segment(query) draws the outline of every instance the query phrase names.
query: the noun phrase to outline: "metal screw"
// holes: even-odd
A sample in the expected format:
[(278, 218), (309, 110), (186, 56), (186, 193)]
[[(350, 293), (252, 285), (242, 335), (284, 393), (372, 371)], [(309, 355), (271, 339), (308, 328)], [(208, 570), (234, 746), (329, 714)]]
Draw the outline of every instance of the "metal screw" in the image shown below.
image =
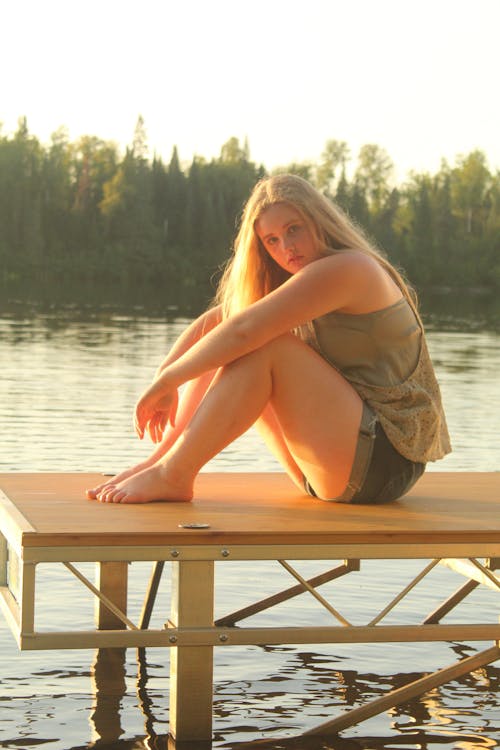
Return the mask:
[(223, 557), (227, 558), (230, 554), (229, 550), (227, 549), (222, 549), (221, 554)]
[(176, 643), (177, 641), (177, 636), (173, 635), (172, 634), (169, 638), (169, 642), (172, 643)]
[(220, 642), (227, 642), (228, 640), (228, 635), (224, 634), (221, 634), (219, 637)]
[(174, 549), (172, 549), (170, 555), (171, 553), (171, 557), (177, 558), (179, 555), (180, 554), (178, 550)]

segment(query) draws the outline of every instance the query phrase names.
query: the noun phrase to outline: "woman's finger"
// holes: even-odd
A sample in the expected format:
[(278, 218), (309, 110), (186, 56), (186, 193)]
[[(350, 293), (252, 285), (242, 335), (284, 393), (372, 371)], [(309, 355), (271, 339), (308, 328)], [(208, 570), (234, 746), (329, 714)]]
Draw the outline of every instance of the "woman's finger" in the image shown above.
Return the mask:
[(179, 399), (177, 390), (175, 390), (170, 409), (168, 416), (168, 421), (172, 427), (175, 427), (175, 422), (177, 411)]
[(134, 415), (134, 424), (135, 430), (139, 438), (143, 439), (149, 420), (149, 416), (142, 407), (138, 404), (136, 407)]

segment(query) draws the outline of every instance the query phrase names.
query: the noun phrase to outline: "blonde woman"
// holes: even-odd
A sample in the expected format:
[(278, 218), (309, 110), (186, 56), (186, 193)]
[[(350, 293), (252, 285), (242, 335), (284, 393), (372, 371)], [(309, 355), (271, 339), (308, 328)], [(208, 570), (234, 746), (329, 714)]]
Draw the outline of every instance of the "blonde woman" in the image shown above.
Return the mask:
[[(412, 296), (401, 276), (339, 209), (299, 176), (280, 175), (259, 181), (247, 202), (232, 256), (219, 287), (216, 304), (186, 330), (161, 365), (154, 380), (140, 398), (135, 409), (135, 429), (141, 440), (147, 432), (157, 446), (150, 459), (87, 493), (102, 502), (140, 503), (157, 500), (188, 501), (193, 497), (193, 482), (203, 465), (254, 424), (293, 481), (306, 492), (323, 500), (358, 503), (388, 502), (404, 494), (424, 471), (426, 462), (439, 459), (451, 450), (440, 395), (427, 349), (422, 324)], [(178, 387), (188, 384), (178, 409)]]

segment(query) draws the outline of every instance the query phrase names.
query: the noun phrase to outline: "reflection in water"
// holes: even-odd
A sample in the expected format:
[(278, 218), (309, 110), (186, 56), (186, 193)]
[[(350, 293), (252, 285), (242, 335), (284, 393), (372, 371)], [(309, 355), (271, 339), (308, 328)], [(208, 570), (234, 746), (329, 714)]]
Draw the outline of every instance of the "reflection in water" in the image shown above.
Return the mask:
[[(272, 722), (264, 733), (268, 735), (265, 739), (245, 741), (244, 736), (262, 734), (262, 718), (256, 726), (249, 724), (232, 726), (228, 731), (217, 732), (218, 719), (243, 714), (246, 701), (238, 694), (235, 702), (223, 688), (218, 690), (215, 711), (216, 734), (213, 742), (177, 742), (166, 734), (158, 734), (155, 729), (157, 722), (153, 710), (154, 703), (148, 691), (148, 676), (147, 653), (143, 648), (137, 650), (137, 696), (144, 723), (144, 736), (122, 741), (121, 703), (126, 694), (125, 667), (125, 649), (99, 649), (96, 655), (91, 673), (94, 696), (93, 710), (90, 718), (94, 733), (93, 742), (85, 747), (97, 750), (211, 750), (216, 747), (227, 750), (372, 750), (393, 749), (397, 745), (403, 748), (429, 748), (453, 750), (475, 750), (497, 747), (496, 741), (478, 733), (463, 731), (463, 714), (474, 712), (449, 708), (448, 693), (453, 691), (453, 686), (445, 685), (390, 710), (392, 734), (375, 736), (356, 733), (356, 737), (301, 737), (300, 712), (308, 708), (317, 713), (317, 724), (325, 718), (324, 697), (328, 694), (327, 712), (329, 717), (391, 691), (421, 677), (420, 673), (400, 673), (384, 677), (371, 673), (361, 673), (354, 670), (333, 670), (320, 666), (321, 658), (316, 653), (295, 653), (296, 668), (289, 667), (290, 680), (278, 675), (269, 679), (265, 691), (249, 682), (242, 686), (243, 691), (251, 694), (251, 704), (261, 703), (276, 718), (290, 718), (289, 724)], [(488, 700), (494, 699), (500, 676), (500, 670), (489, 666), (460, 679), (462, 698), (464, 685), (468, 685), (470, 698), (480, 702), (475, 711), (483, 709)], [(307, 676), (294, 690), (301, 689), (296, 701), (290, 701), (290, 682), (294, 682), (294, 675), (305, 671)], [(465, 656), (469, 650), (462, 644), (456, 644), (457, 659)], [(318, 687), (322, 696), (322, 709), (318, 702)], [(424, 725), (432, 727), (433, 731), (417, 729)]]
[(91, 671), (91, 677), (94, 700), (90, 721), (92, 729), (92, 742), (86, 747), (98, 750), (155, 750), (166, 747), (167, 738), (158, 736), (154, 730), (155, 718), (151, 711), (152, 703), (146, 690), (148, 678), (144, 648), (138, 651), (137, 693), (139, 706), (145, 719), (145, 735), (144, 739), (119, 740), (124, 732), (121, 723), (121, 704), (127, 692), (126, 675), (126, 649), (116, 648), (97, 649)]
[(485, 741), (480, 737), (471, 736), (465, 737), (461, 734), (451, 734), (446, 738), (436, 735), (420, 732), (415, 732), (405, 735), (379, 736), (374, 737), (360, 736), (353, 740), (343, 740), (336, 737), (332, 738), (319, 738), (314, 740), (307, 738), (284, 739), (277, 742), (264, 739), (259, 741), (234, 745), (230, 744), (224, 745), (225, 750), (394, 750), (400, 749), (437, 750), (480, 750), (498, 747), (496, 740)]
[(123, 731), (120, 722), (120, 704), (127, 690), (125, 678), (126, 649), (118, 648), (98, 649), (91, 670), (92, 687), (94, 698), (93, 710), (90, 716), (90, 721), (92, 729), (92, 742), (90, 747), (97, 747), (114, 742), (122, 735)]
[(497, 292), (482, 293), (465, 291), (459, 292), (447, 292), (443, 290), (437, 290), (433, 292), (428, 291), (419, 293), (421, 311), (427, 328), (459, 332), (488, 330), (493, 331), (500, 329), (500, 297)]

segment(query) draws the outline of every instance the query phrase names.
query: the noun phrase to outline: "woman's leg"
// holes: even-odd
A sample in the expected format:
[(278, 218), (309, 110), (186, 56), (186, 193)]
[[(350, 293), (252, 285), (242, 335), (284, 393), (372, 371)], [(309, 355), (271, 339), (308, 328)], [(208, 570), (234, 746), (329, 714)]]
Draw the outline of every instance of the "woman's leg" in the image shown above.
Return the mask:
[(168, 425), (164, 433), (162, 441), (155, 448), (149, 457), (97, 486), (86, 491), (87, 497), (95, 500), (107, 487), (114, 486), (136, 474), (152, 466), (160, 460), (175, 443), (198, 408), (215, 375), (215, 371), (211, 371), (194, 380), (187, 383), (180, 400), (175, 427)]
[(113, 502), (145, 502), (156, 499), (188, 500), (192, 498), (194, 479), (202, 467), (214, 456), (256, 422), (269, 404), (281, 429), (276, 439), (285, 445), (293, 461), (285, 466), (296, 483), (304, 473), (322, 497), (334, 497), (342, 493), (349, 478), (357, 440), (362, 408), (361, 400), (350, 384), (318, 354), (298, 338), (290, 334), (277, 339), (221, 369), (192, 419), (173, 447), (155, 465), (104, 491), (99, 496), (99, 500)]
[(291, 478), (300, 489), (304, 490), (303, 474), (292, 455), (288, 447), (279, 422), (270, 402), (269, 401), (264, 410), (257, 421), (255, 422), (254, 426), (269, 450), (277, 459), (285, 469)]

